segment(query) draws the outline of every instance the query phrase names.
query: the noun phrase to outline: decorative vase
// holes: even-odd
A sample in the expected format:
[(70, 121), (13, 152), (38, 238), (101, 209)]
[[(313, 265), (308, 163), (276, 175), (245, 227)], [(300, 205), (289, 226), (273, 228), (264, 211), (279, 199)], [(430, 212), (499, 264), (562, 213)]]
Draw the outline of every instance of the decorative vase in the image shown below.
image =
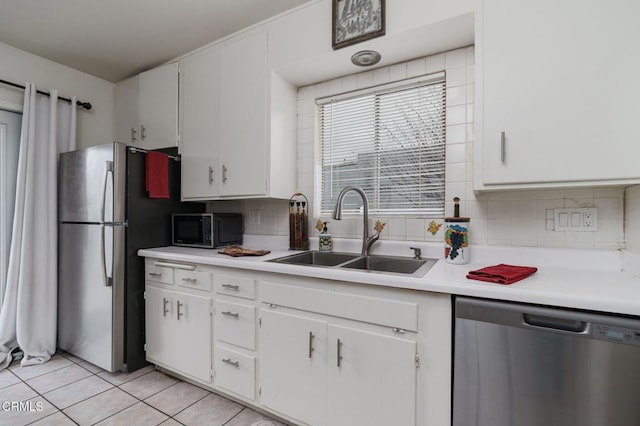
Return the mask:
[(469, 235), (469, 226), (470, 218), (453, 217), (455, 218), (445, 218), (446, 229), (444, 238), (445, 244), (445, 248), (444, 253), (446, 262), (454, 264), (464, 264), (468, 263), (470, 258)]

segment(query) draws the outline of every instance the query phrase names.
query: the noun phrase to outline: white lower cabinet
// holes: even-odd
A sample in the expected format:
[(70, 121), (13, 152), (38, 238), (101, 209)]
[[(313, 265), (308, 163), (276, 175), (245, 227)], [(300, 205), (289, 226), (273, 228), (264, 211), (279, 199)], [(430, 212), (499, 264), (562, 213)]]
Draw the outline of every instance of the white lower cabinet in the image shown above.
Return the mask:
[(265, 406), (311, 425), (326, 425), (327, 375), (328, 350), (327, 335), (327, 322), (313, 319), (297, 314), (287, 314), (263, 308), (260, 313), (261, 317), (260, 338), (260, 366), (261, 402)]
[(259, 287), (261, 292), (260, 325), (259, 329), (261, 402), (266, 407), (302, 423), (316, 426), (385, 425), (422, 425), (417, 417), (418, 383), (424, 376), (419, 376), (419, 354), (418, 343), (421, 327), (419, 312), (425, 305), (405, 297), (393, 298), (393, 292), (377, 289), (350, 291), (349, 286), (336, 282), (325, 290), (318, 280), (299, 280), (294, 286), (286, 283), (261, 282)]
[(180, 373), (185, 374), (206, 382), (211, 382), (211, 313), (211, 298), (158, 288), (147, 284), (145, 291), (146, 356), (148, 360), (176, 370)]
[(266, 406), (311, 425), (412, 425), (416, 425), (416, 342), (356, 328), (331, 324), (331, 318), (315, 319), (306, 317), (302, 314), (281, 313), (266, 307), (261, 310), (261, 326), (260, 330), (261, 346), (261, 401)]
[(451, 295), (420, 292), (344, 282), (196, 264), (188, 265), (148, 258), (146, 262), (146, 347), (148, 360), (169, 371), (242, 403), (283, 418), (288, 424), (319, 426), (363, 425), (438, 426), (451, 423)]
[(328, 324), (328, 341), (329, 347), (327, 425), (416, 425), (416, 388), (417, 368), (416, 364), (417, 342), (353, 328)]

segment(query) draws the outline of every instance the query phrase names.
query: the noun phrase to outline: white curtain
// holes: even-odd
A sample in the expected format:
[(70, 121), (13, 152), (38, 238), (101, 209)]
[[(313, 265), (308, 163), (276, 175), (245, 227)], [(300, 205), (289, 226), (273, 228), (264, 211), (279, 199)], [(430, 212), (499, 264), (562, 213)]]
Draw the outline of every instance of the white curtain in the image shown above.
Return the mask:
[(36, 96), (36, 86), (32, 83), (26, 83), (16, 189), (16, 201), (5, 296), (0, 313), (0, 369), (9, 365), (13, 354), (21, 350), (23, 354), (22, 366), (47, 362), (55, 352), (57, 333), (57, 170), (58, 154), (75, 148), (75, 97), (70, 105), (57, 100), (57, 91), (51, 91), (51, 97)]

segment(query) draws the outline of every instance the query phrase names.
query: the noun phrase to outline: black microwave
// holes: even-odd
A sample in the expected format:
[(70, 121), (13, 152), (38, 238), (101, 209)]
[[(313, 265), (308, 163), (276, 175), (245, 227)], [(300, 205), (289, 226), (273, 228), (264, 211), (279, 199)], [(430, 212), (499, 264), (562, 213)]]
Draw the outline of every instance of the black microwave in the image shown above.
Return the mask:
[(172, 214), (172, 244), (178, 246), (202, 248), (214, 248), (232, 245), (238, 245), (242, 244), (243, 232), (243, 218), (242, 214), (236, 213), (195, 213), (193, 214), (185, 213), (183, 214)]

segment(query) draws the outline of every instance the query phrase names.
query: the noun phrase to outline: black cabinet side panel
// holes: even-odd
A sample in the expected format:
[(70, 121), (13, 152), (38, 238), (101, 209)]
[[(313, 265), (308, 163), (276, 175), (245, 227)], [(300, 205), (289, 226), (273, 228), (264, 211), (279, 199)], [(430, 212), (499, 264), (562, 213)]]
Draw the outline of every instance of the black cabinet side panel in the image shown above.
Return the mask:
[[(127, 149), (127, 196), (126, 205), (127, 217), (126, 246), (125, 341), (125, 370), (130, 373), (146, 365), (144, 346), (145, 340), (144, 277), (144, 259), (136, 255), (139, 249), (171, 245), (171, 226), (170, 217), (171, 213), (186, 212), (204, 212), (206, 207), (205, 203), (180, 203), (180, 162), (170, 159), (169, 164), (170, 199), (150, 199), (145, 189), (145, 179), (146, 154), (139, 152), (134, 154)], [(159, 150), (173, 156), (178, 156), (177, 148)]]

